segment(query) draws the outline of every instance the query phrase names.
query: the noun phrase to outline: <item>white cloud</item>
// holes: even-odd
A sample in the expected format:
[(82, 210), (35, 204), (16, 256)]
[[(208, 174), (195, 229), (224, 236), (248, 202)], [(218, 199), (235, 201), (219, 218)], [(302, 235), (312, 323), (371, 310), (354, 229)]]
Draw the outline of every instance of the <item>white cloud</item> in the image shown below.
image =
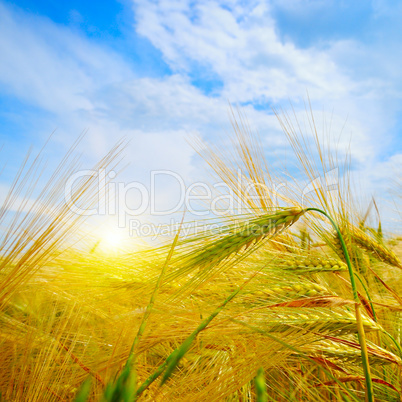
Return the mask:
[[(354, 40), (331, 41), (324, 46), (301, 49), (288, 40), (283, 43), (278, 33), (279, 28), (273, 19), (268, 2), (241, 3), (236, 1), (229, 8), (218, 2), (160, 1), (148, 2), (134, 1), (138, 32), (148, 38), (163, 54), (165, 58), (177, 72), (191, 72), (194, 66), (203, 66), (207, 70), (213, 71), (223, 83), (221, 96), (235, 102), (249, 102), (282, 105), (289, 99), (298, 105), (300, 99), (305, 98), (307, 89), (314, 111), (323, 105), (327, 110), (334, 111), (333, 124), (341, 126), (347, 117), (346, 133), (352, 133), (352, 154), (361, 163), (368, 159), (376, 157), (376, 151), (383, 150), (395, 121), (395, 111), (401, 107), (399, 92), (394, 84), (397, 63), (391, 63), (388, 70), (395, 73), (392, 78), (388, 74), (374, 73), (377, 66), (386, 66), (386, 62), (376, 61), (376, 50)], [(302, 7), (318, 7), (320, 2), (312, 2)], [(391, 105), (399, 97), (399, 105)], [(398, 77), (400, 86), (402, 77)]]
[(0, 84), (3, 89), (23, 100), (30, 102), (48, 111), (67, 116), (72, 111), (81, 110), (90, 111), (93, 107), (89, 97), (92, 91), (99, 86), (133, 77), (133, 73), (117, 54), (108, 49), (104, 49), (88, 41), (77, 33), (71, 32), (68, 28), (57, 25), (44, 17), (30, 16), (0, 3), (0, 52), (2, 59), (0, 66)]
[[(130, 141), (125, 160), (131, 164), (123, 176), (129, 180), (148, 180), (151, 169), (169, 169), (181, 174), (187, 181), (201, 177), (194, 152), (186, 142), (187, 136), (196, 133), (211, 141), (230, 129), (227, 100), (247, 104), (244, 109), (252, 127), (260, 132), (268, 153), (275, 149), (280, 157), (286, 154), (286, 146), (275, 117), (265, 111), (258, 111), (252, 105), (263, 104), (287, 107), (288, 99), (294, 104), (298, 118), (305, 114), (302, 100), (308, 91), (318, 124), (322, 114), (320, 108), (322, 104), (330, 113), (326, 114), (327, 125), (332, 115), (331, 129), (336, 137), (343, 130), (345, 135), (339, 148), (346, 149), (352, 134), (351, 151), (362, 174), (370, 175), (388, 162), (381, 156), (387, 148), (400, 106), (401, 74), (395, 66), (399, 56), (396, 51), (391, 62), (376, 60), (375, 49), (354, 39), (331, 42), (319, 47), (299, 48), (288, 39), (282, 40), (268, 2), (242, 2), (134, 1), (137, 32), (150, 40), (173, 70), (173, 74), (158, 78), (140, 77), (123, 56), (100, 44), (42, 17), (28, 15), (8, 6), (0, 5), (0, 51), (3, 61), (0, 65), (0, 89), (49, 113), (46, 129), (58, 128), (55, 138), (61, 149), (51, 148), (58, 154), (84, 129), (90, 130), (82, 146), (88, 160), (96, 160), (124, 135)], [(212, 98), (191, 83), (191, 74), (203, 72), (222, 81), (222, 87)], [(363, 179), (367, 186), (380, 186), (375, 180)], [(377, 66), (383, 66), (387, 74), (377, 73)], [(163, 196), (169, 199), (169, 188), (165, 187)]]
[(237, 6), (235, 13), (222, 7), (216, 2), (180, 2), (180, 7), (172, 6), (172, 2), (160, 1), (156, 2), (136, 2), (137, 31), (148, 38), (162, 53), (173, 68), (180, 70), (191, 71), (194, 62), (214, 71), (225, 84), (222, 95), (234, 101), (282, 100), (287, 97), (304, 97), (307, 86), (313, 99), (329, 92), (332, 98), (339, 98), (354, 89), (355, 84), (347, 76), (342, 74), (327, 53), (313, 48), (307, 49), (298, 49), (292, 42), (282, 42), (277, 33), (278, 28), (271, 16), (269, 6), (262, 2), (251, 9), (247, 6)]

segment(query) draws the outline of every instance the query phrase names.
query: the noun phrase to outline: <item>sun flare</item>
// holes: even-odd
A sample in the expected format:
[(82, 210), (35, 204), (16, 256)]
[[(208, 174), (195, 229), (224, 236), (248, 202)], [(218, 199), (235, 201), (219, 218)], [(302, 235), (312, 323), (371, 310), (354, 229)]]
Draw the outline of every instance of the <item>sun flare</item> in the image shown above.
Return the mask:
[(127, 234), (125, 230), (116, 226), (112, 225), (107, 225), (101, 230), (97, 236), (98, 239), (96, 249), (98, 252), (110, 254), (111, 253), (121, 253), (128, 250), (130, 242), (130, 238)]
[(120, 233), (114, 232), (110, 232), (112, 233), (107, 233), (103, 235), (101, 240), (103, 247), (107, 248), (108, 249), (118, 250), (122, 245), (124, 239), (122, 235)]

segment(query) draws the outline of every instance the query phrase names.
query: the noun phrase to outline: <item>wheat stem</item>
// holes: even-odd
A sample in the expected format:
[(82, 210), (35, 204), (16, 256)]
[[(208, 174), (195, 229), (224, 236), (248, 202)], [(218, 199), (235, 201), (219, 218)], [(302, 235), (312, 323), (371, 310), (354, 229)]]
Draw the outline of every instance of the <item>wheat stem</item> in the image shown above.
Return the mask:
[[(286, 342), (281, 339), (276, 337), (267, 331), (254, 326), (247, 323), (243, 321), (231, 318), (230, 317), (230, 321), (239, 324), (265, 336), (289, 349), (294, 351), (307, 360), (311, 362), (315, 365), (317, 365), (317, 361), (303, 351), (296, 347)], [(330, 378), (334, 380), (334, 382), (338, 384), (353, 400), (358, 401), (358, 399), (346, 388), (344, 384), (337, 379), (331, 372), (331, 371), (324, 366), (321, 366), (320, 369)], [(329, 392), (333, 392), (330, 389)]]
[(318, 212), (327, 217), (336, 231), (340, 241), (345, 258), (348, 268), (354, 299), (356, 303), (355, 308), (356, 320), (358, 332), (358, 337), (361, 348), (362, 363), (366, 384), (366, 400), (369, 402), (373, 402), (373, 389), (370, 370), (366, 340), (363, 324), (361, 313), (361, 306), (358, 294), (353, 271), (348, 251), (347, 250), (345, 242), (338, 226), (334, 220), (324, 211), (317, 208), (307, 208), (304, 212), (313, 211)]
[(264, 368), (260, 367), (254, 380), (257, 397), (256, 395), (256, 401), (259, 402), (268, 402), (268, 396), (267, 391), (266, 382), (264, 374)]
[(135, 361), (135, 350), (145, 330), (146, 324), (149, 317), (153, 308), (158, 292), (166, 271), (168, 265), (170, 261), (179, 238), (180, 233), (184, 218), (184, 213), (180, 226), (172, 244), (165, 262), (163, 266), (157, 282), (154, 289), (149, 302), (147, 306), (144, 314), (139, 328), (136, 336), (131, 347), (128, 358), (126, 362), (125, 367), (131, 366)]
[(375, 323), (376, 322), (378, 321), (377, 318), (372, 300), (367, 288), (363, 281), (357, 273), (355, 274), (363, 288), (364, 289), (368, 299), (373, 315)]
[(202, 321), (200, 325), (193, 332), (181, 345), (181, 346), (173, 351), (168, 357), (164, 363), (157, 368), (144, 382), (136, 391), (136, 397), (140, 396), (163, 372), (166, 367), (166, 371), (162, 379), (161, 386), (168, 379), (176, 367), (180, 360), (186, 353), (199, 333), (206, 328), (209, 323), (221, 312), (224, 308), (244, 287), (255, 275), (254, 275), (245, 282), (228, 297), (209, 317)]

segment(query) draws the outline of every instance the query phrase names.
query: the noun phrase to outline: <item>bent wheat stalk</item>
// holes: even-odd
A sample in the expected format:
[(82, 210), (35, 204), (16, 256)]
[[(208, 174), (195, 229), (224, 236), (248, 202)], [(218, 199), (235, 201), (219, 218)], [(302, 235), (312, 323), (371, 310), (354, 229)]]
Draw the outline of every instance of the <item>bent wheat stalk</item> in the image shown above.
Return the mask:
[(336, 231), (340, 241), (345, 258), (348, 268), (355, 304), (355, 311), (359, 342), (361, 349), (362, 362), (366, 385), (366, 401), (373, 402), (373, 387), (371, 377), (366, 340), (361, 312), (361, 306), (358, 294), (351, 263), (344, 239), (338, 226), (332, 218), (324, 211), (317, 208), (307, 208), (304, 212), (315, 211), (327, 217)]
[[(250, 242), (258, 240), (262, 237), (273, 237), (286, 228), (290, 226), (298, 220), (306, 211), (302, 209), (289, 209), (265, 216), (252, 221), (252, 225), (248, 225), (240, 232), (214, 242), (208, 248), (209, 256), (215, 258), (223, 253), (226, 257)], [(208, 318), (204, 319), (201, 323), (184, 341), (179, 348), (175, 349), (168, 357), (164, 363), (158, 367), (156, 371), (150, 375), (140, 387), (136, 390), (136, 398), (140, 395), (165, 371), (161, 383), (162, 386), (168, 379), (177, 366), (181, 358), (187, 353), (198, 334), (206, 328), (210, 323), (256, 274), (246, 281), (238, 288), (219, 306), (215, 310)], [(222, 242), (226, 245), (229, 239), (230, 247), (222, 247)]]
[[(361, 350), (362, 362), (366, 383), (366, 397), (369, 402), (373, 402), (373, 389), (368, 358), (368, 354), (362, 316), (360, 309), (361, 307), (353, 272), (348, 252), (343, 238), (337, 224), (325, 211), (315, 208), (308, 208), (304, 209), (291, 209), (279, 212), (275, 214), (264, 216), (252, 221), (253, 225), (248, 225), (239, 232), (230, 235), (211, 243), (206, 249), (209, 258), (221, 260), (222, 256), (226, 257), (253, 241), (257, 241), (263, 237), (272, 238), (279, 232), (289, 227), (308, 211), (314, 211), (324, 215), (328, 218), (336, 231), (339, 237), (348, 267), (355, 305), (355, 309), (358, 337)], [(250, 278), (227, 298), (221, 305), (190, 334), (180, 346), (172, 352), (162, 365), (159, 366), (155, 372), (151, 374), (137, 390), (135, 396), (137, 398), (164, 372), (161, 384), (162, 385), (166, 382), (176, 368), (181, 358), (187, 353), (198, 334), (206, 328), (210, 323), (252, 278)]]

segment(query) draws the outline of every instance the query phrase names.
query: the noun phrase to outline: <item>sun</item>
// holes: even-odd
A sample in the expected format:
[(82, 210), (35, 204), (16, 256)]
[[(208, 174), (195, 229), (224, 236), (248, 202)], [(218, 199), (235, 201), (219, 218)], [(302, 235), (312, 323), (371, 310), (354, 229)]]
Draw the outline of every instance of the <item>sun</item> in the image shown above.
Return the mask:
[(130, 241), (129, 237), (124, 229), (113, 225), (107, 225), (100, 229), (97, 236), (98, 240), (97, 247), (97, 251), (104, 253), (111, 254), (122, 253), (128, 250)]
[(102, 242), (104, 247), (110, 249), (117, 250), (123, 246), (124, 240), (122, 234), (115, 231), (116, 232), (112, 232), (106, 233), (102, 236), (101, 241)]

